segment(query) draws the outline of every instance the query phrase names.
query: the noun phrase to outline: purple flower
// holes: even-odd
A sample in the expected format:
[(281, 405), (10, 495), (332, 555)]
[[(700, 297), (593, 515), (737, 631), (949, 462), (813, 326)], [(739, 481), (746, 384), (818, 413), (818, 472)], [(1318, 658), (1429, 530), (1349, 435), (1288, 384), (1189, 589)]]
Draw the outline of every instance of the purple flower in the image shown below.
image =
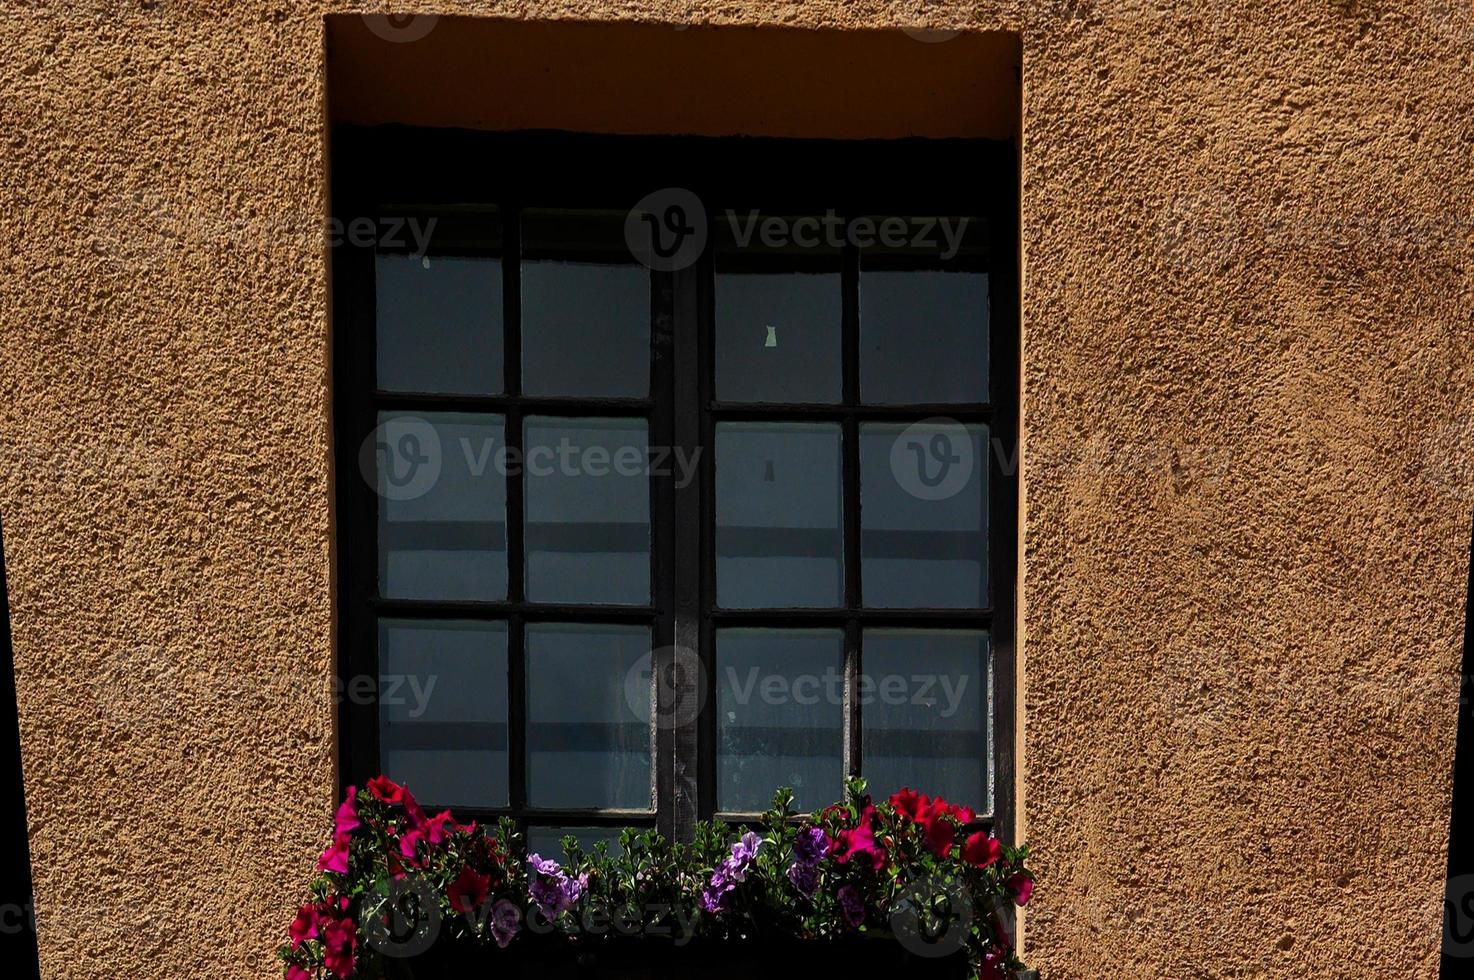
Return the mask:
[(800, 864), (811, 866), (817, 864), (829, 850), (829, 839), (820, 827), (807, 827), (800, 831), (794, 846), (795, 859)]
[(787, 875), (790, 881), (797, 890), (806, 896), (812, 897), (817, 889), (819, 882), (817, 865), (795, 862), (788, 870)]
[(513, 903), (505, 899), (500, 899), (493, 906), (490, 918), (490, 931), (499, 948), (505, 948), (519, 932), (521, 923), (521, 912)]
[(587, 884), (587, 875), (581, 875), (575, 879), (568, 876), (556, 861), (542, 858), (537, 854), (530, 854), (528, 864), (533, 873), (529, 889), (530, 896), (544, 916), (551, 921), (578, 902)]
[(727, 908), (727, 896), (745, 879), (748, 870), (763, 842), (757, 834), (749, 831), (732, 845), (731, 856), (725, 859), (719, 867), (715, 869), (701, 897), (701, 905), (709, 914), (719, 914)]
[(853, 883), (843, 885), (838, 891), (837, 897), (847, 923), (852, 927), (858, 927), (863, 923), (865, 916), (865, 906), (858, 889)]

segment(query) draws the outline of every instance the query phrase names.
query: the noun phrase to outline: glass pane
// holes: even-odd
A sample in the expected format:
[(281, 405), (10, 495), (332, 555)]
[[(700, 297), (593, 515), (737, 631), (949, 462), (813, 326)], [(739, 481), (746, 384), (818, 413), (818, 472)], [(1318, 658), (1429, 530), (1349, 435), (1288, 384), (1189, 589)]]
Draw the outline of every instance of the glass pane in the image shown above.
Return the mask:
[(503, 449), (504, 421), (500, 415), (437, 413), (412, 416), (381, 412), (373, 446), (378, 494), (379, 582), (381, 595), (394, 598), (458, 600), (498, 600), (506, 598), (507, 576), (504, 458), (499, 455)]
[(537, 396), (644, 397), (649, 395), (651, 296), (650, 272), (634, 262), (623, 239), (624, 213), (552, 211), (528, 211), (523, 216), (523, 252), (521, 264), (521, 329), (524, 393)]
[(867, 424), (860, 426), (862, 553), (862, 589), (865, 606), (911, 608), (917, 607), (984, 608), (988, 606), (987, 506), (988, 442), (985, 426), (964, 426), (939, 420), (911, 425)]
[(862, 756), (870, 788), (877, 797), (885, 797), (904, 786), (971, 806), (983, 814), (991, 812), (991, 750), (989, 734), (992, 720), (988, 633), (971, 631), (866, 630), (863, 643), (862, 674), (859, 691), (863, 731)]
[(553, 624), (529, 624), (526, 631), (528, 658), (528, 801), (535, 807), (649, 808), (652, 804), (651, 728), (649, 699), (629, 696), (627, 679), (647, 666), (651, 648), (649, 628), (636, 626)]
[(610, 856), (617, 856), (623, 853), (618, 842), (622, 828), (573, 826), (529, 826), (526, 833), (528, 854), (536, 854), (543, 858), (552, 858), (561, 864), (567, 861), (561, 842), (562, 838), (571, 834), (578, 840), (580, 846), (586, 854), (591, 853), (598, 842), (608, 843)]
[(842, 568), (840, 427), (832, 424), (758, 423), (721, 423), (716, 428), (716, 522), (717, 588), (719, 605), (730, 608), (771, 607), (834, 607), (842, 598)]
[(385, 390), (467, 394), (497, 394), (503, 390), (503, 304), (501, 258), (494, 256), (455, 256), (379, 253), (376, 257), (377, 331), (377, 385)]
[(791, 785), (799, 809), (819, 808), (839, 798), (842, 792), (843, 674), (843, 633), (838, 630), (725, 629), (717, 632), (717, 664), (718, 718), (717, 723), (718, 809), (731, 813), (766, 810), (776, 789)]
[(525, 424), (527, 596), (530, 601), (631, 604), (650, 603), (650, 513), (648, 463), (648, 424), (645, 420), (529, 417)]
[[(377, 691), (382, 768), (387, 775), (406, 786), (427, 806), (504, 806), (508, 800), (508, 645), (506, 624), (427, 620), (382, 620), (379, 625), (379, 674)], [(348, 679), (342, 696), (359, 697), (356, 679)]]
[(984, 221), (972, 217), (904, 218), (869, 218), (879, 230), (885, 222), (901, 222), (905, 232), (891, 237), (889, 248), (878, 240), (863, 253), (860, 292), (861, 401), (869, 404), (987, 402), (989, 365), (989, 288)]
[(754, 212), (717, 222), (716, 325), (716, 394), (720, 401), (799, 403), (837, 403), (841, 397), (841, 346), (842, 296), (839, 249), (824, 238), (822, 217), (763, 216)]

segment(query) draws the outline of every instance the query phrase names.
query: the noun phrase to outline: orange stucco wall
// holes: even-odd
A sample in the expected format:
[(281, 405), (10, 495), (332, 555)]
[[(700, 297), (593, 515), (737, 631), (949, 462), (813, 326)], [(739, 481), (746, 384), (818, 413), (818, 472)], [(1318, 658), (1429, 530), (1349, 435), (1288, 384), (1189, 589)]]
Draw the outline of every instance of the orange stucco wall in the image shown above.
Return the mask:
[[(959, 28), (1014, 31), (1022, 38), (1022, 473), (1020, 831), (1034, 845), (1041, 886), (1027, 916), (1027, 955), (1051, 977), (1430, 977), (1439, 936), (1468, 526), (1474, 499), (1474, 229), (1474, 10), (1453, 0), (1043, 0), (1039, 3), (495, 0), (406, 1), (397, 8), (514, 18), (830, 29)], [(287, 0), (8, 0), (0, 5), (0, 230), (0, 471), (43, 970), (48, 977), (263, 977), (322, 840), (333, 797), (332, 613), (327, 280), (324, 15), (356, 8)], [(905, 35), (922, 52), (967, 41)]]

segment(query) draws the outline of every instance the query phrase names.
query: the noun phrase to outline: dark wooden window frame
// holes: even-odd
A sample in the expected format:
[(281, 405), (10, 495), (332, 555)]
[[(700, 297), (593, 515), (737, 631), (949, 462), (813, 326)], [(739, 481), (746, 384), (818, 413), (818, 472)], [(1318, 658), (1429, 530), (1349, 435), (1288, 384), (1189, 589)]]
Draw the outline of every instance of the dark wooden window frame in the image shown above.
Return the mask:
[[(688, 837), (693, 821), (715, 815), (715, 630), (726, 625), (834, 627), (844, 630), (847, 691), (844, 770), (859, 773), (863, 740), (856, 688), (864, 627), (941, 627), (987, 629), (991, 644), (993, 696), (993, 809), (978, 821), (1011, 841), (1014, 821), (1015, 601), (1017, 550), (1018, 379), (1017, 156), (1013, 143), (978, 140), (807, 141), (786, 139), (598, 136), (547, 132), (490, 133), (393, 127), (336, 127), (331, 142), (334, 231), (359, 223), (475, 206), (496, 207), (503, 228), (504, 394), (488, 397), (375, 391), (374, 246), (349, 233), (331, 247), (337, 645), (340, 677), (377, 676), (377, 617), (488, 619), (508, 623), (509, 711), (509, 807), (457, 809), (480, 820), (507, 814), (541, 826), (656, 826), (673, 836)], [(714, 213), (759, 209), (765, 214), (806, 214), (832, 207), (841, 215), (973, 214), (986, 220), (991, 309), (989, 401), (983, 404), (867, 405), (859, 404), (858, 307), (860, 256), (851, 244), (843, 248), (843, 397), (840, 405), (722, 405), (714, 399), (714, 248), (688, 269), (652, 275), (651, 398), (525, 397), (520, 388), (519, 212), (526, 207), (626, 211), (648, 193), (672, 186), (693, 190)], [(494, 412), (503, 416), (507, 446), (520, 450), (527, 415), (643, 417), (649, 421), (650, 444), (701, 453), (700, 479), (678, 492), (671, 477), (651, 479), (652, 604), (620, 607), (527, 602), (524, 589), (523, 480), (507, 480), (508, 596), (498, 603), (388, 600), (377, 597), (376, 495), (359, 474), (359, 448), (381, 409)], [(654, 809), (532, 809), (526, 801), (526, 625), (539, 622), (632, 623), (651, 627), (659, 672), (672, 670), (672, 647), (700, 651), (708, 710), (683, 727), (652, 726)], [(936, 416), (988, 426), (990, 607), (982, 610), (861, 608), (858, 426), (869, 421), (909, 422)], [(830, 421), (842, 430), (844, 608), (735, 610), (715, 607), (714, 426), (728, 420)], [(378, 706), (344, 697), (339, 706), (340, 784), (360, 783), (378, 771)], [(696, 696), (683, 679), (674, 692), (662, 690), (658, 711), (671, 712), (669, 699)], [(723, 813), (725, 819), (748, 820), (753, 814)]]

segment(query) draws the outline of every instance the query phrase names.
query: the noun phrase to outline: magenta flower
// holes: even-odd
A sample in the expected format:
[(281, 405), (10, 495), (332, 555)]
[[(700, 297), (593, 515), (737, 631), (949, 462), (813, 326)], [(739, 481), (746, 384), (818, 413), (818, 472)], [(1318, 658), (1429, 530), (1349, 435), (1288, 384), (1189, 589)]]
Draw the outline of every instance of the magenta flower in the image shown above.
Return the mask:
[(336, 834), (332, 843), (318, 859), (318, 870), (340, 874), (347, 874), (349, 870), (349, 858), (350, 834)]
[(296, 964), (289, 964), (286, 971), (285, 980), (312, 980), (311, 975), (302, 967)]
[(345, 800), (336, 811), (335, 824), (335, 836), (348, 834), (357, 829), (362, 825), (356, 809), (356, 786), (349, 786)]
[(348, 978), (354, 971), (357, 940), (356, 936), (357, 928), (356, 923), (350, 919), (332, 921), (323, 927), (324, 963), (330, 971), (340, 978)]
[(298, 948), (305, 940), (318, 938), (320, 931), (320, 921), (317, 909), (311, 905), (301, 906), (289, 928), (290, 945), (294, 949)]
[(1006, 887), (1014, 894), (1014, 899), (1019, 906), (1025, 906), (1031, 898), (1034, 887), (1034, 882), (1031, 876), (1023, 872), (1018, 872), (1006, 880)]

